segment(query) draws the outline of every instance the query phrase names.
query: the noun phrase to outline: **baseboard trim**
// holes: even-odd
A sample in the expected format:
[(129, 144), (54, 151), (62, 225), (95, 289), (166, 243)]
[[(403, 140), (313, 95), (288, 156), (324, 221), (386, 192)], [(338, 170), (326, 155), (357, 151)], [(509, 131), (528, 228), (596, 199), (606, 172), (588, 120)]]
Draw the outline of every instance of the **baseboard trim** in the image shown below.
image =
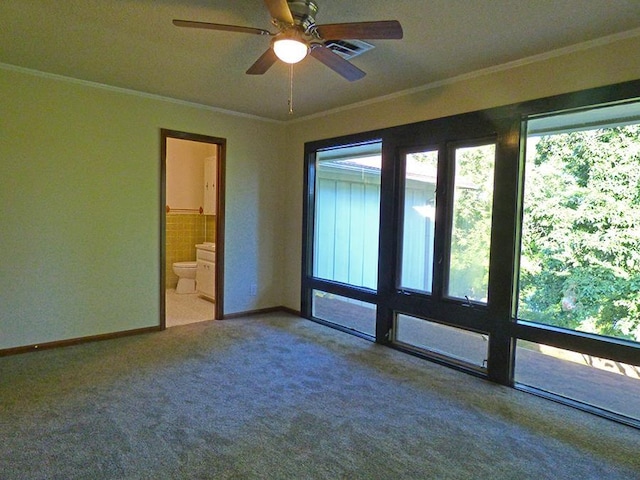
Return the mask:
[(300, 310), (296, 310), (288, 307), (282, 306), (281, 305), (280, 310), (286, 313), (288, 313), (295, 316), (302, 317), (302, 314)]
[[(91, 342), (108, 340), (112, 339), (161, 331), (163, 329), (159, 326), (155, 326), (96, 335), (42, 343), (35, 344), (4, 349), (0, 349), (0, 357), (8, 356), (42, 350), (66, 347)], [(282, 306), (266, 308), (228, 314), (223, 316), (224, 320), (271, 313), (282, 312), (297, 316), (301, 316), (300, 311)]]
[(107, 340), (130, 336), (161, 331), (161, 326), (156, 326), (115, 332), (104, 334), (82, 337), (50, 342), (29, 345), (4, 349), (0, 349), (0, 357), (8, 356), (41, 350), (65, 347), (85, 343)]
[(264, 314), (282, 312), (291, 314), (297, 316), (301, 316), (300, 311), (295, 310), (288, 307), (282, 306), (272, 307), (266, 308), (233, 313), (224, 315), (222, 320), (232, 319), (250, 316), (254, 316)]

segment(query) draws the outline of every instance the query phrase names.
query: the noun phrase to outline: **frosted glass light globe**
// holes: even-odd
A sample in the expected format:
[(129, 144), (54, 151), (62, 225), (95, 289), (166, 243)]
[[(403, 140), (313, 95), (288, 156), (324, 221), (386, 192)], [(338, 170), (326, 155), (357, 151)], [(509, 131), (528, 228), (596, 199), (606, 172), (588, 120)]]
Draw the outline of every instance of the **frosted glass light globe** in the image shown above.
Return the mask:
[(303, 42), (292, 39), (286, 38), (284, 39), (276, 40), (273, 44), (274, 51), (277, 57), (285, 63), (294, 64), (299, 62), (307, 56), (309, 49), (308, 45)]

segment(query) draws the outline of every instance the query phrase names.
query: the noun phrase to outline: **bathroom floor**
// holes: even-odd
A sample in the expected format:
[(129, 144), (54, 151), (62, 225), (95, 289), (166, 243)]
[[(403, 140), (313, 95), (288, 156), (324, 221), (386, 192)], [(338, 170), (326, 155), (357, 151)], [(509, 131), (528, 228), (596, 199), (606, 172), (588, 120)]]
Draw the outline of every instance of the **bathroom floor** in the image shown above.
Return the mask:
[(210, 320), (214, 319), (214, 303), (202, 298), (197, 294), (176, 294), (175, 289), (166, 289), (166, 328), (181, 325)]

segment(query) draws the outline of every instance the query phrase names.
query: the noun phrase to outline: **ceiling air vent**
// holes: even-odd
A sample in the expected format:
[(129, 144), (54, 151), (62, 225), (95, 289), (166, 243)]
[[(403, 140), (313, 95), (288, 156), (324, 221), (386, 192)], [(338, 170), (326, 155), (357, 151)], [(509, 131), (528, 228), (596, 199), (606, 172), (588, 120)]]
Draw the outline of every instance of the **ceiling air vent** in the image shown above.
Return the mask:
[(330, 40), (325, 42), (326, 47), (327, 47), (335, 53), (348, 60), (374, 48), (375, 46), (360, 40)]

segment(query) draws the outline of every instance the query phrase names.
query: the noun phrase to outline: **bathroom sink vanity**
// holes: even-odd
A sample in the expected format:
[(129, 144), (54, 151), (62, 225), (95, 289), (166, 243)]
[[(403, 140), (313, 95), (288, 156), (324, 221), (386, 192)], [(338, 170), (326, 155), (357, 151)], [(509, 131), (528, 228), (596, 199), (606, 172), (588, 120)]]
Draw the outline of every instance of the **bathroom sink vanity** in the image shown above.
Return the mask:
[(206, 242), (203, 244), (196, 244), (196, 251), (197, 270), (196, 275), (196, 287), (197, 293), (206, 298), (211, 300), (215, 300), (215, 244), (213, 243)]

